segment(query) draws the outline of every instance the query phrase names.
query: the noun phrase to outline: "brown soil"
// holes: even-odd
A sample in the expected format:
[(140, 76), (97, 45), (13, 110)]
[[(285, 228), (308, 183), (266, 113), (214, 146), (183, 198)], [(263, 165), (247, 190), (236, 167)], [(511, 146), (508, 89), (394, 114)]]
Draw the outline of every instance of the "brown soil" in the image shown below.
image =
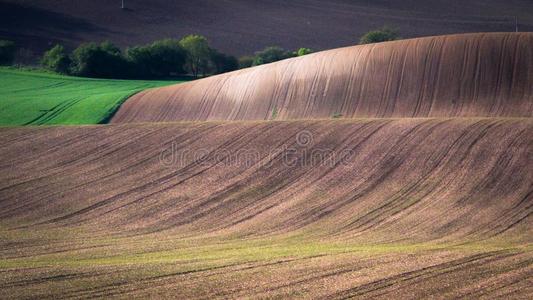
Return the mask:
[[(338, 49), (175, 86), (147, 91), (129, 99), (112, 120), (116, 125), (0, 128), (0, 298), (222, 298), (255, 298), (392, 299), (403, 298), (532, 299), (533, 264), (533, 138), (532, 34), (500, 34), (446, 36)], [(205, 122), (155, 123), (156, 121), (201, 120)]]
[(449, 297), (484, 298), (529, 298), (532, 294), (530, 282), (533, 265), (531, 248), (533, 183), (532, 145), (533, 125), (531, 119), (398, 119), (214, 123), (140, 124), (75, 127), (0, 128), (0, 221), (0, 259), (0, 287), (8, 297), (73, 298), (97, 297), (236, 298), (245, 297), (404, 298)]
[(157, 231), (169, 229), (204, 233), (218, 231), (243, 235), (260, 235), (314, 229), (317, 235), (354, 237), (369, 236), (375, 241), (401, 239), (432, 241), (436, 239), (482, 239), (502, 234), (527, 232), (531, 228), (533, 164), (530, 157), (533, 125), (529, 119), (494, 119), (384, 120), (235, 123), (214, 123), (88, 127), (13, 128), (1, 130), (2, 154), (0, 164), (4, 170), (1, 174), (0, 215), (3, 224), (14, 226), (57, 226), (90, 225), (100, 229), (127, 231)]
[(212, 77), (187, 83), (142, 92), (128, 100), (119, 110), (113, 119), (113, 123), (174, 121), (181, 120), (241, 120), (294, 119), (383, 117), (533, 117), (533, 50), (533, 33), (509, 34), (503, 33), (442, 36), (336, 49)]

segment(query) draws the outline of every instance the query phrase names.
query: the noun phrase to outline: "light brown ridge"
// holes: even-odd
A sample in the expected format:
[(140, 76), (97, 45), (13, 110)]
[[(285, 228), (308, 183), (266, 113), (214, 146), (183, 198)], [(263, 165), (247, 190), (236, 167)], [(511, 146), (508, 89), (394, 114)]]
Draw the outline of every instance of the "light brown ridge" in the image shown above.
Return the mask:
[(150, 122), (188, 120), (265, 120), (275, 118), (281, 120), (327, 118), (338, 116), (349, 118), (382, 117), (533, 117), (533, 33), (485, 33), (442, 36), (414, 39), (336, 49), (203, 79), (184, 84), (148, 90), (132, 97), (121, 107), (111, 123)]

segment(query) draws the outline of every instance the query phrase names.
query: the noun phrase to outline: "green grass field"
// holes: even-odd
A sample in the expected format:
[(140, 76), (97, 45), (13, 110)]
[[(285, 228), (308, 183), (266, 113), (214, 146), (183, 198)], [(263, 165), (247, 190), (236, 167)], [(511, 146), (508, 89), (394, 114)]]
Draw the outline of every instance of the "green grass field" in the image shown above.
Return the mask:
[(145, 89), (178, 83), (174, 81), (154, 81), (97, 79), (63, 76), (35, 71), (28, 71), (0, 68), (0, 126), (59, 124), (96, 124), (105, 122), (127, 98), (136, 93)]

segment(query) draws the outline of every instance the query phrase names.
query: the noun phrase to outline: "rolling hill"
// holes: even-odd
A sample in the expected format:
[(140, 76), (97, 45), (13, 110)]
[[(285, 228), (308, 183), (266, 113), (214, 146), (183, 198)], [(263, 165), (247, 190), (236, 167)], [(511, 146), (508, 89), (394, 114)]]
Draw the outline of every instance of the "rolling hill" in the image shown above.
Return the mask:
[(73, 48), (81, 42), (111, 40), (124, 47), (169, 37), (178, 38), (191, 33), (204, 34), (218, 50), (235, 55), (250, 54), (267, 46), (277, 45), (290, 49), (305, 47), (321, 50), (354, 45), (365, 32), (386, 25), (398, 28), (404, 38), (471, 32), (506, 32), (515, 31), (515, 16), (519, 17), (520, 31), (533, 31), (533, 3), (528, 0), (480, 0), (458, 1), (434, 0), (408, 0), (399, 2), (395, 0), (294, 0), (289, 2), (282, 0), (150, 0), (126, 0), (126, 10), (120, 10), (120, 1), (96, 0), (0, 0), (0, 39), (6, 38), (14, 40), (38, 54), (59, 41)]
[(183, 120), (228, 120), (309, 119), (338, 117), (351, 118), (386, 117), (533, 117), (533, 49), (533, 33), (488, 33), (441, 36), (350, 47), (326, 51), (211, 77), (189, 83), (144, 91), (130, 98), (119, 110), (112, 120), (113, 123), (174, 121)]
[(531, 119), (474, 118), (470, 119), (404, 119), (152, 124), (135, 124), (75, 127), (28, 127), (0, 129), (0, 235), (0, 287), (9, 297), (71, 298), (100, 297), (176, 297), (183, 298), (296, 297), (354, 298), (427, 297), (435, 295), (446, 297), (528, 298), (533, 292), (529, 283), (532, 267), (531, 231), (533, 166), (531, 161), (533, 126)]
[[(423, 38), (331, 50), (186, 83), (149, 89), (134, 95), (121, 106), (109, 124), (81, 126), (0, 126), (0, 298), (26, 299), (89, 298), (177, 298), (230, 299), (238, 298), (401, 299), (405, 298), (528, 299), (533, 298), (533, 155), (533, 33), (479, 33)], [(106, 118), (125, 97), (142, 89), (167, 83), (153, 82), (94, 80), (2, 70), (0, 119), (7, 124), (94, 123)], [(121, 18), (99, 10), (104, 2), (60, 1), (43, 6), (63, 13), (44, 14), (50, 21), (86, 7), (87, 33), (63, 27), (74, 42), (98, 33), (90, 22), (105, 19), (106, 24), (125, 24)], [(334, 1), (327, 6), (346, 14), (354, 4), (402, 10), (391, 1)], [(140, 23), (138, 5), (160, 16), (164, 2), (128, 2), (131, 24)], [(403, 3), (417, 7), (404, 22), (419, 22), (412, 14), (444, 8), (444, 2), (423, 3), (415, 0)], [(248, 3), (240, 0), (208, 2), (202, 0), (188, 6), (215, 10)], [(311, 5), (319, 12), (323, 1), (293, 1), (284, 9), (290, 15), (292, 6)], [(462, 7), (465, 13), (482, 9), (479, 1), (472, 1)], [(206, 14), (198, 19), (212, 18), (212, 26), (220, 26), (219, 14)], [(38, 7), (45, 1), (20, 1), (21, 6)], [(160, 19), (161, 35), (174, 18)], [(266, 14), (277, 1), (260, 1)], [(510, 11), (528, 7), (529, 2), (517, 1)], [(228, 28), (237, 19), (227, 18)], [(293, 20), (285, 14), (280, 20)]]

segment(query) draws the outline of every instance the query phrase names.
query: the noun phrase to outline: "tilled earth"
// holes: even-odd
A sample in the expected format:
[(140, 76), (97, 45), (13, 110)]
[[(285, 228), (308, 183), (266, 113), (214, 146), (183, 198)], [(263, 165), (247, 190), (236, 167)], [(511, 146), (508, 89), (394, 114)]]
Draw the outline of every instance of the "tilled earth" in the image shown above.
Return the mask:
[(399, 297), (530, 298), (533, 255), (531, 248), (531, 229), (533, 166), (531, 161), (533, 126), (531, 119), (510, 118), (378, 119), (358, 120), (176, 123), (57, 127), (0, 128), (0, 221), (0, 288), (5, 298), (169, 297), (222, 298), (256, 297), (381, 298)]

